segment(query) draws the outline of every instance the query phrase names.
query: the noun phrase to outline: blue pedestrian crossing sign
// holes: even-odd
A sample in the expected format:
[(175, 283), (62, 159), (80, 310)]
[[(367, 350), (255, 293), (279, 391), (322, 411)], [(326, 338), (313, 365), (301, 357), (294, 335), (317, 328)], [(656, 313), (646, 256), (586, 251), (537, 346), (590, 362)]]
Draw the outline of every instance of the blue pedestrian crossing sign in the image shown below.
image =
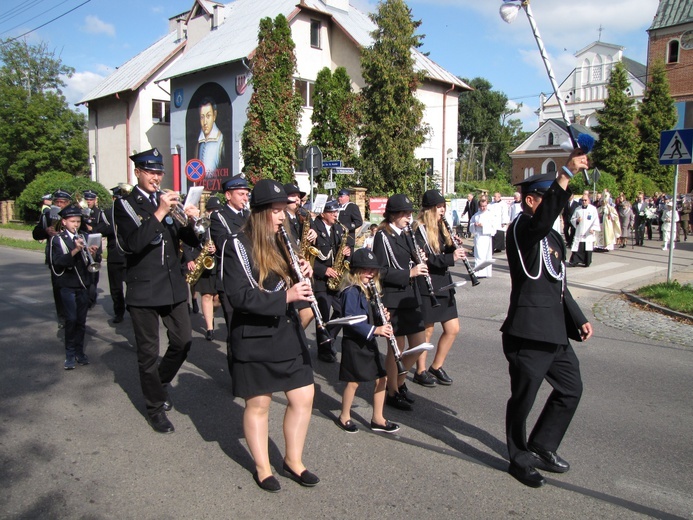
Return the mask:
[(660, 147), (659, 164), (666, 165), (689, 164), (693, 162), (692, 158), (693, 146), (693, 129), (681, 129), (661, 132), (660, 139)]

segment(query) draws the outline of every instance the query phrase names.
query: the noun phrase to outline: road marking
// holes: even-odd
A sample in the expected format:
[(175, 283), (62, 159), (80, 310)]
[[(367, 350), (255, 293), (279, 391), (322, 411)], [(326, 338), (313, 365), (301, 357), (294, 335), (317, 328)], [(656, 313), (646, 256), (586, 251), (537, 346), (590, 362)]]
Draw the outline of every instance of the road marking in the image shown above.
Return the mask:
[[(593, 264), (588, 268), (584, 270), (578, 271), (572, 270), (569, 272), (578, 276), (583, 275), (589, 275), (613, 269), (621, 268), (628, 265), (627, 263), (615, 262), (606, 262), (608, 263), (597, 265)], [(573, 276), (570, 277), (573, 278)]]
[(32, 305), (41, 303), (41, 301), (36, 299), (24, 296), (14, 294), (10, 299), (14, 301), (25, 304), (30, 304)]
[(666, 267), (647, 266), (642, 268), (623, 272), (619, 274), (608, 276), (602, 278), (589, 280), (589, 283), (581, 282), (588, 285), (603, 287), (612, 287), (625, 281), (630, 280), (634, 280), (641, 277), (648, 276), (653, 276), (658, 273), (667, 269)]

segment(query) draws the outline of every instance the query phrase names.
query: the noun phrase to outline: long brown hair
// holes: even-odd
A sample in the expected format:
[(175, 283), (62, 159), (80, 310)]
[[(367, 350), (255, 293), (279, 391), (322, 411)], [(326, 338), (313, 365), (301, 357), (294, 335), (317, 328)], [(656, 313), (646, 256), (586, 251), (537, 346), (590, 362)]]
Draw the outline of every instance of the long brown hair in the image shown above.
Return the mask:
[(254, 269), (258, 275), (258, 283), (262, 287), (263, 283), (270, 274), (274, 273), (286, 282), (287, 286), (291, 285), (290, 269), (284, 249), (284, 245), (273, 230), (272, 217), (272, 204), (253, 208), (247, 221), (242, 228), (251, 243)]
[(422, 208), (416, 218), (412, 225), (413, 232), (421, 225), (425, 226), (426, 238), (429, 245), (434, 254), (440, 254), (441, 248), (439, 242), (439, 222), (437, 212), (437, 208), (434, 206)]
[[(342, 279), (339, 290), (341, 291), (345, 289), (350, 286), (355, 285), (361, 287), (363, 293), (368, 297), (367, 287), (362, 283), (360, 279), (360, 275), (363, 269), (359, 268), (352, 268), (345, 275)], [(378, 290), (381, 291), (380, 277), (380, 273), (376, 272), (373, 278), (373, 282), (374, 281)]]

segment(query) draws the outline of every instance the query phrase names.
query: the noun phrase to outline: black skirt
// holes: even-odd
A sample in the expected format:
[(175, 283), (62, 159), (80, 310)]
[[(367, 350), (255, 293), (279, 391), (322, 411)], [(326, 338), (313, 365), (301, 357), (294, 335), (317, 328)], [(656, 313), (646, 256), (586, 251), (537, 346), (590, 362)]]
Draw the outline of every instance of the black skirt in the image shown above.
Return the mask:
[(353, 382), (364, 382), (373, 381), (386, 375), (383, 356), (379, 351), (376, 341), (366, 342), (347, 337), (343, 337), (341, 347), (342, 351), (339, 377), (340, 381)]
[(205, 270), (202, 274), (197, 282), (194, 286), (194, 289), (197, 293), (205, 295), (206, 294), (210, 294), (214, 295), (217, 294), (217, 278), (216, 271), (212, 270)]
[(276, 362), (263, 361), (241, 362), (235, 359), (231, 360), (232, 382), (232, 392), (235, 397), (247, 398), (277, 392), (284, 392), (309, 385), (314, 383), (312, 367), (308, 351), (302, 347), (302, 352), (294, 359)]
[(423, 317), (424, 324), (443, 323), (459, 316), (458, 315), (455, 297), (445, 297), (437, 296), (440, 306), (433, 309), (430, 296), (422, 295), (422, 301), (421, 310)]
[(398, 309), (388, 309), (390, 316), (390, 320), (395, 336), (403, 336), (423, 331), (425, 327), (422, 314), (419, 308), (402, 308)]

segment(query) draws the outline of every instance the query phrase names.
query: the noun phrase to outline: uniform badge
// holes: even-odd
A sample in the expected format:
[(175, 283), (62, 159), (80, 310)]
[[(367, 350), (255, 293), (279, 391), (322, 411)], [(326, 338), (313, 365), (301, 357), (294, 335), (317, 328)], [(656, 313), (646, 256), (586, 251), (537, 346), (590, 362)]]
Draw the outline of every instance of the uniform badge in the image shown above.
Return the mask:
[(173, 224), (173, 220), (171, 216), (169, 215), (167, 215), (164, 220), (167, 225), (171, 225)]

